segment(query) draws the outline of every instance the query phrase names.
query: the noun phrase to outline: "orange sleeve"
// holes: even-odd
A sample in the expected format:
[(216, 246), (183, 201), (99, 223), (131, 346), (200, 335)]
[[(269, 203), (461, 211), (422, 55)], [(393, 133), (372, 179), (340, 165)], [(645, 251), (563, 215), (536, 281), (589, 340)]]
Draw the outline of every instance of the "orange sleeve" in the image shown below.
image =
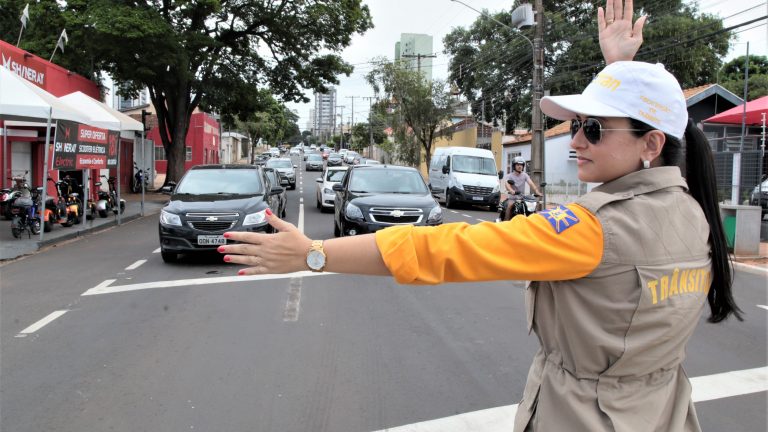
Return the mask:
[(473, 225), (461, 222), (432, 227), (403, 226), (387, 228), (376, 233), (376, 242), (387, 267), (399, 283), (422, 284), (436, 284), (446, 282), (486, 281), (495, 280), (566, 280), (582, 277), (593, 271), (601, 261), (603, 250), (603, 234), (600, 222), (592, 213), (580, 206), (574, 204), (526, 217), (517, 216), (510, 221), (501, 223), (485, 222)]

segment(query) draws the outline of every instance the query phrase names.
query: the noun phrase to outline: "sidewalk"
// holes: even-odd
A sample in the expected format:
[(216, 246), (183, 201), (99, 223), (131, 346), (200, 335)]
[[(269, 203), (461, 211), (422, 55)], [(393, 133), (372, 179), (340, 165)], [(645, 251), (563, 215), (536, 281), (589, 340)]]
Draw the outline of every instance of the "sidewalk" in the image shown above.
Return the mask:
[[(57, 223), (51, 231), (43, 234), (43, 241), (39, 242), (39, 235), (32, 235), (31, 239), (25, 232), (20, 239), (13, 238), (9, 220), (0, 219), (0, 241), (2, 245), (0, 249), (0, 261), (12, 260), (22, 256), (32, 254), (46, 246), (62, 242), (106, 229), (117, 225), (117, 216), (110, 213), (107, 218), (96, 217), (92, 220), (88, 220), (73, 227), (64, 227)], [(141, 194), (125, 194), (120, 197), (126, 201), (126, 207), (121, 217), (121, 223), (125, 223), (131, 220), (141, 217)], [(146, 216), (158, 213), (168, 200), (169, 195), (156, 193), (145, 193), (144, 214)]]

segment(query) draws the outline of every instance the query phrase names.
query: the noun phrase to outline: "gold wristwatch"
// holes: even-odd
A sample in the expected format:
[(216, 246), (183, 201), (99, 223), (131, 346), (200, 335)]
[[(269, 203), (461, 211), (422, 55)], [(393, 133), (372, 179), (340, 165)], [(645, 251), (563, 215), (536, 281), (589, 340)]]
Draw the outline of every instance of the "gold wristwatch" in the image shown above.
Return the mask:
[(307, 254), (306, 261), (307, 265), (311, 271), (316, 272), (322, 272), (326, 265), (326, 255), (323, 248), (323, 240), (316, 240), (312, 242), (310, 249)]

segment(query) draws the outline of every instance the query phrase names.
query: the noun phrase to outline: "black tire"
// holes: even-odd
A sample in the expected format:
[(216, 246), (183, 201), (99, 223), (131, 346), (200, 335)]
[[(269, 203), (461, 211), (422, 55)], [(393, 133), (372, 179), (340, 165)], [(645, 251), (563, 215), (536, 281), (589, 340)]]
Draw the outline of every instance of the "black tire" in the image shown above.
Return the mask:
[(280, 217), (284, 219), (286, 216), (286, 207), (283, 207), (281, 214), (281, 216)]
[(40, 222), (38, 218), (34, 218), (28, 222), (29, 224), (29, 228), (32, 234), (35, 235), (39, 234), (41, 229)]
[(451, 198), (450, 190), (446, 189), (445, 196), (445, 204), (446, 208), (450, 208), (448, 209), (455, 207), (455, 203), (454, 202)]
[(317, 210), (318, 208), (321, 212), (323, 211), (323, 207), (320, 201), (321, 200), (316, 199), (316, 204)]
[(168, 252), (164, 250), (161, 249), (161, 254), (162, 260), (166, 263), (174, 263), (178, 261), (178, 254), (176, 253)]
[(50, 218), (44, 221), (44, 227), (43, 225), (44, 232), (51, 232), (53, 228), (53, 221), (50, 220)]
[(17, 239), (21, 237), (21, 232), (22, 234), (23, 230), (20, 226), (20, 219), (17, 217), (13, 217), (11, 222), (11, 226), (12, 234)]
[(105, 218), (109, 215), (108, 214), (107, 210), (98, 210), (98, 213), (101, 218)]
[(334, 236), (337, 237), (341, 237), (341, 231), (338, 225), (334, 220)]

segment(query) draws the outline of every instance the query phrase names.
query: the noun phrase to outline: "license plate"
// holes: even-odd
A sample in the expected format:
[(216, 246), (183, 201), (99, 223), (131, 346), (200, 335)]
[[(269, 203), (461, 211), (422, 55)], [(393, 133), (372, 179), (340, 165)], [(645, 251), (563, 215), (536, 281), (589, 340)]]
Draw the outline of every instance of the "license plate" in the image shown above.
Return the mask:
[(481, 196), (476, 196), (472, 197), (473, 200), (478, 201), (482, 201), (483, 199), (483, 197)]
[(198, 245), (226, 245), (226, 240), (223, 235), (198, 235), (197, 239)]

